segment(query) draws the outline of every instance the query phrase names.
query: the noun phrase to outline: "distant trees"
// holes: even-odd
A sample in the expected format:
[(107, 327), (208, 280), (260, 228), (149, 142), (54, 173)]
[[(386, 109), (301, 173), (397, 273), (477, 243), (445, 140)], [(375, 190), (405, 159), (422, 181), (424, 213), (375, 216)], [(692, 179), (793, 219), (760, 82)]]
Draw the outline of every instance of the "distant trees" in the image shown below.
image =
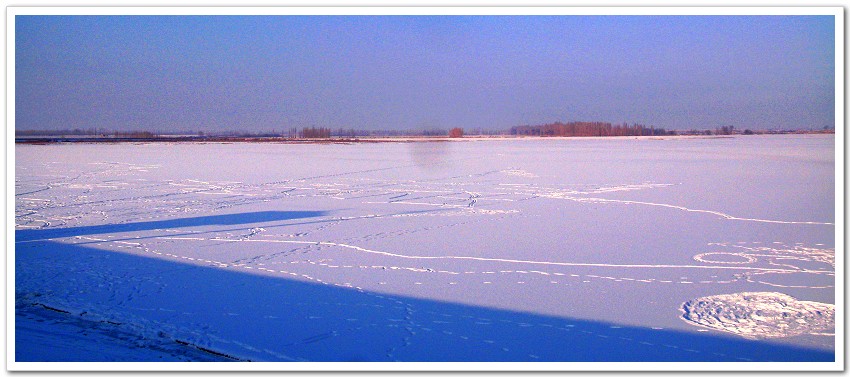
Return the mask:
[(158, 135), (156, 133), (149, 131), (111, 131), (101, 128), (94, 129), (96, 128), (83, 129), (75, 128), (76, 129), (53, 130), (15, 130), (15, 137), (40, 136), (87, 136), (110, 137), (133, 138), (151, 138)]
[(421, 135), (424, 136), (438, 136), (443, 137), (447, 134), (445, 129), (435, 128), (431, 128), (433, 129), (425, 129), (421, 131)]
[(449, 132), (449, 137), (452, 138), (462, 138), (464, 133), (462, 128), (456, 127), (454, 128), (452, 128)]
[(333, 132), (331, 136), (344, 137), (351, 137), (351, 138), (359, 136), (364, 134), (364, 132), (363, 131), (359, 131), (355, 129), (347, 129), (339, 128)]
[(626, 123), (616, 125), (605, 122), (573, 122), (565, 123), (557, 122), (555, 123), (540, 125), (529, 125), (512, 127), (510, 131), (510, 135), (541, 136), (647, 136), (674, 135), (675, 131), (667, 131), (663, 128), (648, 127), (640, 124), (636, 124), (629, 125)]
[(52, 130), (15, 130), (15, 136), (52, 136), (59, 135), (82, 136), (88, 136), (107, 135), (112, 134), (112, 132), (102, 128), (90, 128), (86, 129), (74, 128), (76, 129)]
[(157, 135), (153, 133), (148, 131), (127, 131), (125, 132), (114, 132), (113, 135), (117, 137), (132, 138), (152, 138)]
[(723, 126), (721, 127), (716, 129), (715, 132), (716, 135), (730, 135), (734, 133), (734, 126)]
[(299, 133), (299, 138), (331, 138), (331, 129), (323, 127), (304, 127)]

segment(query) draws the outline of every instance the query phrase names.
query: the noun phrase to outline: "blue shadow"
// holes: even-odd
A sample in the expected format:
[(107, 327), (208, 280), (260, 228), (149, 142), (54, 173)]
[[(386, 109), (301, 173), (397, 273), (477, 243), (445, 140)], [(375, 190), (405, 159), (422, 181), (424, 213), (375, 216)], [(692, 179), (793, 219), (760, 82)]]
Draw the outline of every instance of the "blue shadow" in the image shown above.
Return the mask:
[[(209, 360), (210, 355), (227, 355), (221, 360), (282, 361), (356, 361), (499, 362), (503, 361), (614, 362), (731, 362), (756, 361), (833, 362), (835, 353), (725, 335), (653, 329), (575, 318), (558, 317), (379, 293), (285, 278), (281, 275), (253, 274), (237, 268), (220, 268), (151, 257), (141, 251), (117, 252), (43, 240), (19, 245), (16, 251), (16, 361), (129, 361), (120, 357), (104, 359), (103, 355), (144, 354), (152, 349), (186, 349), (181, 358), (190, 358), (201, 348), (214, 352), (195, 360)], [(48, 337), (36, 335), (22, 318), (38, 318), (37, 310), (45, 311), (43, 304), (57, 309), (50, 314), (79, 322), (96, 312), (99, 318), (112, 318), (110, 323), (97, 322), (79, 326), (102, 334), (124, 334), (112, 344), (94, 343), (90, 348), (107, 348), (107, 352), (55, 354), (48, 351), (69, 342), (66, 331)], [(206, 224), (217, 221), (243, 223), (245, 219), (223, 217), (216, 219), (192, 220), (188, 224)], [(70, 340), (85, 350), (82, 335)], [(133, 331), (139, 332), (131, 342), (123, 340)], [(266, 215), (271, 219), (293, 218), (288, 215)], [(566, 302), (562, 305), (588, 305), (582, 302)]]
[(329, 211), (262, 211), (254, 212), (205, 216), (120, 224), (109, 224), (66, 228), (22, 230), (15, 231), (15, 242), (23, 241), (46, 240), (55, 238), (99, 234), (120, 233), (164, 229), (169, 229), (206, 226), (242, 225), (249, 224), (273, 222), (316, 217), (327, 215)]

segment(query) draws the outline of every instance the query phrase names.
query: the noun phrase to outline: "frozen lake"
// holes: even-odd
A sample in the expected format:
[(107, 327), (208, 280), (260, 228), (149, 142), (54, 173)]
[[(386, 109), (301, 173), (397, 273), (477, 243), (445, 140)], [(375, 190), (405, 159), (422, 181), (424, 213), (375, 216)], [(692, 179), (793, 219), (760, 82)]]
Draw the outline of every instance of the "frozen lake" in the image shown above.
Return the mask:
[(835, 144), (834, 135), (782, 135), (719, 138), (490, 140), (443, 142), (338, 144), (71, 144), (15, 146), (15, 361), (152, 361), (175, 360), (342, 361), (833, 361), (835, 348)]

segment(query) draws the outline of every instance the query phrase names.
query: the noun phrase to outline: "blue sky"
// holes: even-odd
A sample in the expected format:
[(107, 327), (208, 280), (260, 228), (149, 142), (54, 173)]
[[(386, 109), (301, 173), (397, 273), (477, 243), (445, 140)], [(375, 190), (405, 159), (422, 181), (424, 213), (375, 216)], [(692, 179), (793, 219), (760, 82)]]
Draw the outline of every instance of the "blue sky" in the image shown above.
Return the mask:
[(292, 127), (319, 126), (367, 129), (479, 128), (502, 129), (517, 125), (577, 120), (640, 123), (671, 129), (712, 128), (730, 124), (738, 128), (820, 128), (834, 125), (834, 19), (827, 16), (15, 16), (16, 129), (106, 128), (116, 130), (279, 130)]

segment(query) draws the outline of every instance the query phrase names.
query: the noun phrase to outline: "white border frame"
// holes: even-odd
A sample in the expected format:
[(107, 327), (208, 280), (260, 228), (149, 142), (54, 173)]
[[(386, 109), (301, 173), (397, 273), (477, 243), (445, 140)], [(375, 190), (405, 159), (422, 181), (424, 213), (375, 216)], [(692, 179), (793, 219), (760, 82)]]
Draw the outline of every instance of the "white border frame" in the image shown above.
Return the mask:
[[(508, 6), (486, 7), (436, 7), (346, 6), (326, 7), (304, 6), (267, 7), (11, 7), (6, 7), (6, 203), (6, 294), (6, 367), (8, 371), (843, 371), (845, 350), (844, 314), (844, 167), (844, 88), (844, 9), (840, 7), (562, 7), (526, 7)], [(499, 363), (465, 362), (354, 363), (346, 362), (272, 363), (147, 363), (129, 362), (107, 363), (35, 363), (14, 361), (14, 211), (14, 182), (15, 162), (14, 149), (15, 99), (15, 19), (19, 15), (826, 15), (835, 17), (835, 158), (836, 178), (835, 182), (836, 230), (836, 326), (835, 363), (769, 363), (677, 362), (667, 363), (645, 362), (609, 363), (587, 362), (547, 362), (543, 363), (509, 362)]]

